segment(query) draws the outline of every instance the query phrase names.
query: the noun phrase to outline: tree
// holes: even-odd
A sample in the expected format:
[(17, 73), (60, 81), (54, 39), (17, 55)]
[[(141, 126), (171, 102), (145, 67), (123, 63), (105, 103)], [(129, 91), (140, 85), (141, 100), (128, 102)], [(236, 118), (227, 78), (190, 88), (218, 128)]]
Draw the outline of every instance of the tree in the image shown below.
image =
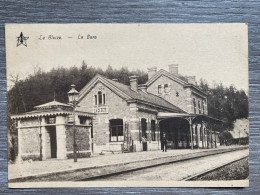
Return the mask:
[(230, 132), (228, 131), (224, 131), (220, 133), (219, 136), (220, 144), (223, 145), (230, 145), (232, 142), (233, 137), (232, 136)]

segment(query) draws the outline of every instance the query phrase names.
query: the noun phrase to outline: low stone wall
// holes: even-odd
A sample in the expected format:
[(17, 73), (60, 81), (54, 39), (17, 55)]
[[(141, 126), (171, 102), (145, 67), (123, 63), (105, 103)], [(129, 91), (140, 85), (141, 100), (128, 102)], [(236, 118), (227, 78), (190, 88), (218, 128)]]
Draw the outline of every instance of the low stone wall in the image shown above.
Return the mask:
[(23, 161), (30, 160), (34, 160), (32, 161), (40, 160), (40, 154), (23, 154), (22, 156), (21, 154), (21, 158)]

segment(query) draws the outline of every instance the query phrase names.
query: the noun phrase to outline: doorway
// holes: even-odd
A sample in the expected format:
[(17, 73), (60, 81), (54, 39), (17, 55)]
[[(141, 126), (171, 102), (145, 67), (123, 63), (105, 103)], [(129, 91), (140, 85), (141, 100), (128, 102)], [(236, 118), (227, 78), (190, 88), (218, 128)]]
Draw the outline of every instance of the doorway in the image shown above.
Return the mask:
[(49, 153), (49, 155), (46, 155), (50, 158), (57, 158), (57, 149), (56, 128), (55, 126), (51, 126), (47, 127), (47, 141), (46, 139), (47, 145), (46, 144), (47, 148), (47, 153)]

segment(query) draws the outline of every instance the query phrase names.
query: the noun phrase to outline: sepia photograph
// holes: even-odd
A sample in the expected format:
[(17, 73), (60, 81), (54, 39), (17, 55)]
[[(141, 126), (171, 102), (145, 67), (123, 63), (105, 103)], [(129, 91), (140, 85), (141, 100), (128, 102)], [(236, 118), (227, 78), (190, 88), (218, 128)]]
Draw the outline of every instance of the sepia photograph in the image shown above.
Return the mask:
[(249, 187), (249, 163), (248, 46), (248, 25), (244, 23), (201, 24), (106, 24), (5, 24), (6, 56), (8, 156), (8, 188), (77, 187)]

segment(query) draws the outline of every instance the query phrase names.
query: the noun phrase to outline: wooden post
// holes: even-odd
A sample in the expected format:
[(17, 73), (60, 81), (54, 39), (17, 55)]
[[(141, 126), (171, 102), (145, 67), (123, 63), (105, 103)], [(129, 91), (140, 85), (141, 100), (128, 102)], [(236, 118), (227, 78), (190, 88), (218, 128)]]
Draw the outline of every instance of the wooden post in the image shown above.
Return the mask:
[(193, 134), (192, 123), (192, 119), (190, 116), (188, 119), (190, 127), (191, 141), (191, 149), (193, 149)]
[(195, 117), (186, 117), (183, 119), (186, 119), (189, 123), (190, 129), (190, 133), (191, 145), (191, 149), (193, 149), (193, 138), (194, 140), (193, 136), (194, 138), (193, 133), (192, 122)]
[(190, 127), (191, 141), (191, 149), (193, 149), (193, 134), (192, 123), (190, 121)]

